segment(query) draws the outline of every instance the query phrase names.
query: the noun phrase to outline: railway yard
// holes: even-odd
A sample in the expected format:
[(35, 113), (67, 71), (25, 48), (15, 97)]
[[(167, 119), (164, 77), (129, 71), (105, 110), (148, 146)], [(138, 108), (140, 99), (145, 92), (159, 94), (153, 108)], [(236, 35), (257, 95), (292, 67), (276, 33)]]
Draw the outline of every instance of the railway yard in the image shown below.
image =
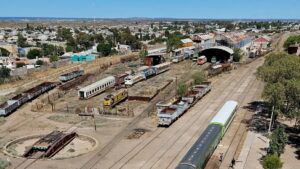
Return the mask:
[[(242, 66), (237, 69), (217, 76), (210, 79), (212, 82), (212, 91), (204, 97), (168, 128), (164, 127), (157, 127), (156, 109), (155, 104), (160, 101), (171, 99), (175, 94), (174, 88), (176, 84), (176, 78), (180, 81), (189, 81), (190, 77), (191, 71), (197, 71), (204, 68), (190, 61), (186, 61), (176, 64), (171, 65), (171, 69), (166, 72), (139, 83), (129, 88), (129, 96), (138, 93), (149, 95), (149, 91), (161, 91), (158, 93), (154, 92), (153, 98), (150, 102), (136, 100), (124, 101), (114, 109), (124, 108), (127, 113), (120, 115), (113, 112), (110, 114), (96, 115), (94, 119), (88, 116), (81, 117), (74, 112), (89, 112), (90, 107), (96, 107), (96, 105), (101, 105), (105, 96), (113, 90), (111, 89), (104, 93), (87, 100), (78, 100), (78, 89), (110, 75), (126, 71), (133, 69), (137, 62), (122, 63), (111, 66), (101, 73), (97, 75), (92, 75), (84, 82), (78, 86), (69, 90), (53, 102), (47, 104), (42, 108), (33, 112), (32, 108), (36, 101), (24, 105), (13, 114), (7, 117), (4, 121), (12, 121), (12, 123), (2, 123), (1, 136), (1, 146), (5, 147), (8, 142), (27, 136), (35, 136), (51, 132), (55, 130), (68, 131), (75, 131), (80, 135), (87, 135), (97, 141), (92, 149), (91, 147), (89, 152), (79, 153), (80, 161), (75, 157), (69, 158), (65, 156), (53, 164), (53, 160), (41, 159), (10, 158), (13, 168), (175, 168), (181, 159), (208, 124), (210, 120), (221, 106), (228, 100), (232, 99), (238, 101), (242, 106), (259, 96), (262, 89), (261, 82), (257, 81), (254, 74), (256, 70), (263, 62), (263, 58), (260, 58), (247, 65)], [(22, 154), (22, 152), (12, 153), (23, 148), (19, 148), (16, 150), (9, 149), (8, 158), (12, 154)], [(237, 113), (239, 118), (245, 112), (239, 109)], [(140, 89), (144, 86), (150, 86), (144, 91)], [(237, 117), (234, 122), (239, 123)], [(69, 151), (64, 149), (61, 151)]]
[[(189, 164), (195, 156), (199, 154), (198, 149), (211, 133), (217, 131), (218, 139), (216, 146), (206, 152), (212, 154), (206, 165), (205, 169), (229, 168), (232, 159), (239, 159), (244, 155), (242, 150), (246, 143), (245, 138), (247, 134), (247, 123), (252, 117), (255, 112), (248, 110), (250, 104), (261, 99), (264, 83), (256, 78), (255, 72), (264, 62), (264, 57), (258, 57), (242, 64), (235, 65), (223, 72), (219, 71), (216, 76), (211, 76), (199, 85), (192, 85), (185, 96), (179, 99), (174, 99), (177, 94), (178, 83), (191, 84), (192, 74), (207, 70), (209, 64), (199, 65), (191, 60), (185, 60), (178, 63), (163, 63), (162, 67), (147, 67), (140, 71), (140, 60), (135, 56), (129, 56), (133, 58), (123, 60), (119, 58), (100, 58), (97, 62), (70, 66), (64, 69), (59, 68), (60, 72), (52, 70), (44, 77), (40, 74), (34, 74), (37, 79), (32, 81), (30, 77), (12, 86), (15, 90), (20, 90), (14, 98), (12, 94), (0, 99), (8, 101), (0, 107), (0, 115), (6, 116), (0, 118), (0, 147), (2, 151), (0, 157), (11, 162), (10, 168), (24, 169), (28, 168), (37, 169), (64, 169), (68, 168), (85, 169), (136, 169), (152, 169), (194, 168), (203, 164)], [(229, 100), (233, 100), (234, 105), (228, 118), (220, 129), (213, 128), (221, 126), (218, 120), (218, 115)], [(124, 78), (133, 72), (135, 76), (142, 76), (142, 81)], [(157, 113), (157, 103), (168, 104)], [(220, 154), (224, 154), (224, 159), (219, 160)], [(284, 40), (279, 37), (278, 46)], [(2, 86), (2, 90), (6, 90), (7, 86)], [(198, 150), (193, 151), (192, 147)]]

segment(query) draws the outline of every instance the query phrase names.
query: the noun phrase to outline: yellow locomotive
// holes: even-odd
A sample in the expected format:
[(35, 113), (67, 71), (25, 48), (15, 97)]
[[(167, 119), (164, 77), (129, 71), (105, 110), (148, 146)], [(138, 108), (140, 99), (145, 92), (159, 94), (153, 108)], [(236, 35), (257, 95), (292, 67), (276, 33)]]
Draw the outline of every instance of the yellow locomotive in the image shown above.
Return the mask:
[(106, 108), (111, 108), (113, 107), (120, 102), (124, 100), (128, 97), (128, 93), (127, 89), (120, 89), (106, 96), (103, 101), (103, 107)]

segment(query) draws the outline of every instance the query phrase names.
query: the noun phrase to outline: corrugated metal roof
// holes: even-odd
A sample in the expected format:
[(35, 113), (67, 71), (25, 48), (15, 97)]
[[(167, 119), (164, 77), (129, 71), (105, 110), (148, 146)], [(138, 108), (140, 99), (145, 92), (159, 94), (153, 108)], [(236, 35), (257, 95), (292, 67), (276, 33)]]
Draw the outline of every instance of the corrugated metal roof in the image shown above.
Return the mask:
[(214, 49), (218, 49), (223, 50), (231, 54), (231, 56), (234, 52), (231, 48), (224, 46), (214, 46), (216, 47), (212, 47), (204, 50)]
[(180, 40), (183, 42), (181, 43), (188, 43), (193, 42), (191, 39), (187, 38), (185, 39)]
[(227, 101), (224, 105), (214, 117), (211, 121), (211, 123), (216, 123), (225, 124), (232, 114), (234, 110), (238, 105), (238, 102), (234, 101)]

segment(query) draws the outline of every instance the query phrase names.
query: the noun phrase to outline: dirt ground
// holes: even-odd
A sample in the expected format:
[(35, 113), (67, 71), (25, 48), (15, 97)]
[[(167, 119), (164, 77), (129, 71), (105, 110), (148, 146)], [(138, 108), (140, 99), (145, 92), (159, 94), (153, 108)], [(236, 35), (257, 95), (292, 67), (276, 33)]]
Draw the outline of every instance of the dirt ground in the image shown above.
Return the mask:
[[(10, 116), (0, 121), (1, 128), (0, 137), (0, 145), (2, 147), (8, 142), (20, 137), (31, 135), (36, 135), (48, 133), (54, 130), (61, 130), (65, 131), (75, 128), (77, 133), (90, 136), (96, 139), (98, 143), (95, 151), (99, 151), (119, 132), (123, 130), (127, 126), (149, 106), (149, 103), (137, 101), (125, 101), (120, 105), (129, 105), (130, 109), (134, 112), (134, 117), (121, 116), (99, 115), (95, 116), (95, 120), (89, 117), (80, 117), (73, 112), (78, 108), (82, 110), (88, 106), (100, 107), (103, 99), (110, 91), (101, 94), (89, 100), (78, 100), (77, 92), (79, 88), (85, 86), (112, 74), (123, 72), (135, 68), (134, 66), (138, 64), (138, 62), (129, 62), (131, 63), (113, 65), (103, 72), (99, 72), (94, 76), (76, 88), (73, 89), (55, 102), (54, 111), (52, 111), (50, 104), (43, 109), (35, 112), (31, 112), (31, 107), (36, 103), (34, 101), (23, 106)], [(201, 69), (200, 67), (190, 61), (187, 61), (172, 65), (171, 70), (150, 79), (153, 85), (160, 85), (157, 81), (167, 81), (176, 77), (180, 80), (186, 81), (190, 77), (186, 75), (193, 71), (197, 71)], [(32, 163), (29, 168), (47, 168), (47, 166), (52, 166), (49, 168), (59, 168), (59, 161), (57, 164), (46, 160), (43, 160)], [(26, 168), (28, 162), (6, 156), (0, 153), (0, 157), (9, 158), (12, 164), (11, 168)], [(149, 126), (156, 126), (156, 118), (149, 118), (150, 120), (145, 126), (141, 125), (140, 128), (146, 128)], [(93, 152), (82, 156), (79, 158), (88, 159), (93, 154)], [(147, 136), (149, 133), (147, 129), (147, 132), (142, 134), (141, 137)], [(130, 89), (133, 90), (140, 88), (139, 86), (134, 86)], [(140, 85), (145, 85), (150, 82), (144, 81)], [(170, 84), (170, 88), (174, 88), (175, 83)], [(155, 114), (155, 109), (152, 109), (151, 114)], [(34, 167), (35, 163), (40, 167)], [(94, 125), (96, 123), (96, 130), (95, 132)], [(62, 162), (66, 160), (58, 160)], [(74, 167), (66, 167), (70, 169)], [(69, 111), (67, 111), (66, 104), (67, 106)]]
[[(27, 104), (1, 122), (0, 118), (0, 145), (1, 147), (11, 140), (28, 135), (36, 135), (48, 133), (54, 130), (62, 130), (64, 131), (75, 130), (78, 134), (87, 135), (97, 140), (97, 147), (89, 153), (83, 155), (79, 157), (61, 160), (40, 160), (34, 161), (12, 158), (1, 153), (0, 158), (4, 159), (8, 158), (12, 164), (10, 168), (50, 169), (87, 168), (103, 169), (110, 168), (175, 168), (182, 158), (207, 126), (210, 120), (225, 102), (232, 99), (238, 101), (242, 106), (246, 106), (250, 102), (258, 99), (260, 96), (262, 85), (260, 81), (256, 79), (255, 74), (257, 68), (263, 63), (263, 59), (260, 58), (245, 66), (238, 67), (238, 69), (225, 73), (211, 79), (213, 87), (212, 91), (200, 101), (169, 128), (158, 128), (154, 105), (159, 101), (163, 100), (174, 94), (176, 83), (173, 82), (150, 102), (130, 101), (123, 102), (120, 106), (129, 106), (135, 116), (96, 115), (94, 119), (90, 117), (79, 117), (75, 112), (76, 109), (84, 110), (87, 107), (101, 107), (102, 100), (110, 91), (103, 93), (88, 100), (78, 100), (77, 93), (78, 89), (119, 71), (130, 70), (137, 63), (119, 64), (112, 66), (108, 69), (98, 73), (92, 78), (69, 92), (63, 97), (56, 100), (54, 111), (51, 111), (51, 106), (47, 105), (45, 109), (35, 112), (31, 112), (31, 107), (35, 102)], [(176, 78), (180, 81), (189, 81), (193, 73), (204, 68), (189, 61), (185, 61), (178, 64), (173, 64), (171, 70), (148, 80), (140, 83), (141, 86), (153, 81), (164, 81)], [(234, 155), (236, 150), (229, 147), (235, 133), (244, 133), (238, 129), (246, 112), (243, 108), (238, 110), (238, 115), (234, 122), (229, 136), (221, 145)], [(138, 129), (142, 129), (142, 133), (135, 133)], [(136, 85), (130, 90), (141, 88)], [(82, 146), (83, 150), (88, 147)], [(73, 148), (67, 148), (69, 150)]]

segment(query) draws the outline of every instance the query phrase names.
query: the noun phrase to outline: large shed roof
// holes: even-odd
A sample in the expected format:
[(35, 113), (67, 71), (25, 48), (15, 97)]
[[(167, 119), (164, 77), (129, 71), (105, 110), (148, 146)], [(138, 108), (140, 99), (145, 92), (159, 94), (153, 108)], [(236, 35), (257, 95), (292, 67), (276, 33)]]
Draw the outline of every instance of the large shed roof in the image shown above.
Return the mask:
[(231, 48), (224, 46), (216, 46), (212, 47), (204, 50), (217, 49), (222, 50), (227, 52), (232, 55), (234, 52)]

